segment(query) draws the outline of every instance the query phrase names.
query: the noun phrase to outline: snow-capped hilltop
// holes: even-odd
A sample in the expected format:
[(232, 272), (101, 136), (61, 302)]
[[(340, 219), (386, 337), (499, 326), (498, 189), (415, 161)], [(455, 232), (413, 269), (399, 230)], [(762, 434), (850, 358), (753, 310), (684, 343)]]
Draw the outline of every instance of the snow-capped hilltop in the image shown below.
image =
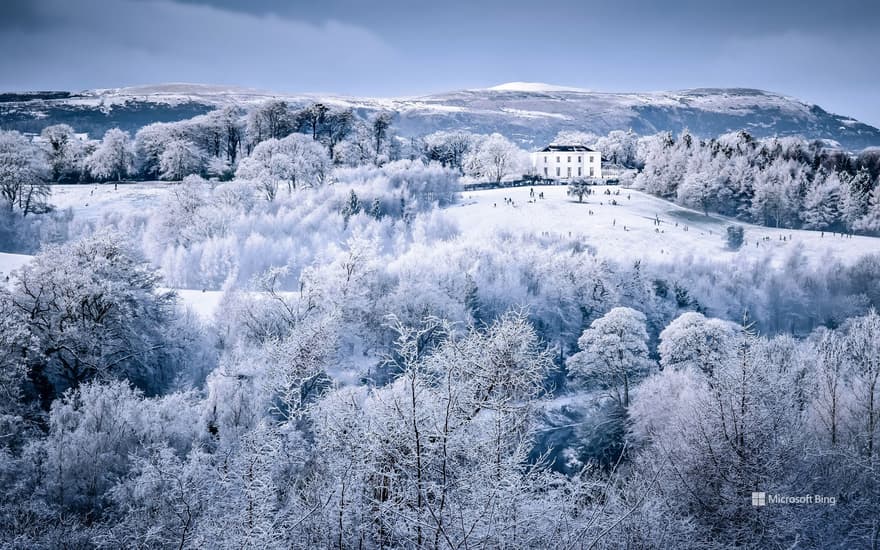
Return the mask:
[(232, 103), (246, 108), (272, 98), (283, 99), (296, 108), (319, 100), (335, 108), (350, 108), (363, 117), (380, 110), (395, 111), (397, 131), (405, 136), (416, 136), (438, 130), (461, 129), (477, 132), (500, 132), (528, 148), (548, 143), (560, 130), (577, 130), (605, 134), (612, 130), (632, 130), (643, 135), (663, 131), (681, 132), (685, 127), (698, 136), (712, 136), (744, 129), (758, 137), (794, 135), (840, 143), (843, 147), (854, 150), (880, 145), (880, 130), (847, 117), (830, 113), (818, 106), (784, 95), (750, 88), (705, 88), (671, 91), (622, 93), (593, 91), (568, 86), (531, 82), (511, 82), (483, 89), (460, 90), (414, 97), (378, 98), (320, 94), (288, 94), (232, 86), (180, 83), (136, 86), (78, 92), (0, 93), (0, 127), (36, 133), (49, 124), (66, 122), (77, 130), (97, 137), (112, 126), (132, 132), (149, 123), (182, 120)]
[(271, 92), (238, 86), (215, 85), (198, 83), (170, 82), (172, 83), (149, 84), (99, 90), (92, 90), (92, 92), (114, 93), (120, 95), (147, 95), (172, 94), (201, 96), (205, 95), (222, 96), (246, 94), (253, 94), (272, 95)]
[(493, 91), (536, 92), (555, 92), (562, 91), (585, 92), (590, 92), (587, 89), (563, 86), (537, 82), (509, 82), (488, 88), (487, 90)]
[(221, 105), (232, 103), (248, 103), (264, 101), (279, 95), (269, 91), (243, 87), (189, 83), (162, 83), (114, 88), (95, 89), (82, 91), (77, 94), (83, 103), (92, 102), (103, 106), (124, 104), (141, 101), (159, 104), (177, 105), (188, 102)]
[(498, 131), (528, 146), (537, 146), (548, 142), (561, 130), (576, 130), (605, 134), (612, 130), (630, 130), (643, 134), (665, 131), (679, 132), (686, 128), (697, 135), (707, 137), (744, 129), (758, 137), (795, 135), (838, 142), (846, 148), (857, 150), (880, 143), (880, 129), (828, 112), (818, 106), (779, 93), (747, 88), (704, 88), (685, 90), (649, 92), (599, 92), (548, 84), (516, 82), (479, 90), (462, 90), (420, 97), (418, 101), (427, 106), (455, 107), (459, 112), (443, 120), (425, 109), (403, 110), (399, 124), (410, 133), (416, 134), (427, 129), (465, 128), (475, 131)]

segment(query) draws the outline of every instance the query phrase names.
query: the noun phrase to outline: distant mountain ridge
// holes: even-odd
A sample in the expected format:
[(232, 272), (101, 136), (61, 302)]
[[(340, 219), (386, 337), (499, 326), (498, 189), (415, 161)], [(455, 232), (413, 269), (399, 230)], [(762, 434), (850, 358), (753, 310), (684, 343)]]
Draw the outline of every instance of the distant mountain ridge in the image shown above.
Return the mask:
[(632, 130), (640, 134), (689, 129), (693, 134), (706, 137), (743, 129), (758, 137), (799, 135), (809, 139), (826, 139), (853, 150), (880, 145), (880, 130), (860, 121), (828, 112), (818, 106), (788, 96), (749, 88), (705, 88), (663, 92), (621, 93), (600, 92), (541, 83), (515, 82), (484, 89), (464, 90), (414, 97), (390, 98), (347, 97), (330, 94), (286, 94), (252, 89), (195, 84), (167, 84), (71, 92), (57, 91), (0, 94), (0, 128), (36, 133), (49, 124), (68, 123), (78, 131), (98, 136), (114, 125), (132, 132), (149, 123), (182, 120), (231, 103), (248, 106), (273, 98), (285, 99), (294, 107), (317, 101), (336, 107), (350, 107), (363, 117), (380, 110), (394, 111), (397, 131), (405, 136), (416, 136), (438, 130), (461, 129), (482, 133), (499, 132), (530, 148), (548, 143), (560, 130), (577, 130), (605, 134), (612, 130)]

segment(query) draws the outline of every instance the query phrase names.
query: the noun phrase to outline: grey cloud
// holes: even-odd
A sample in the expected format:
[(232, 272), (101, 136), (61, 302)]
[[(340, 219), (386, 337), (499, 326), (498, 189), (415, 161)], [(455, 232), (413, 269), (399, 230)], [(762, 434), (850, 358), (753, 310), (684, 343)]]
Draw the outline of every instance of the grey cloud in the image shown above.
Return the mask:
[(335, 74), (347, 74), (354, 78), (365, 75), (371, 63), (386, 62), (397, 55), (388, 45), (373, 33), (356, 26), (331, 20), (317, 24), (296, 21), (271, 15), (248, 15), (201, 5), (186, 5), (169, 2), (141, 2), (126, 0), (90, 0), (74, 3), (57, 0), (40, 0), (35, 3), (37, 16), (52, 16), (56, 24), (46, 27), (16, 27), (0, 33), (0, 50), (7, 52), (0, 61), (0, 86), (7, 88), (50, 88), (69, 87), (76, 81), (86, 86), (127, 84), (134, 78), (137, 82), (180, 81), (233, 82), (241, 80), (253, 85), (274, 86), (289, 84), (336, 85)]

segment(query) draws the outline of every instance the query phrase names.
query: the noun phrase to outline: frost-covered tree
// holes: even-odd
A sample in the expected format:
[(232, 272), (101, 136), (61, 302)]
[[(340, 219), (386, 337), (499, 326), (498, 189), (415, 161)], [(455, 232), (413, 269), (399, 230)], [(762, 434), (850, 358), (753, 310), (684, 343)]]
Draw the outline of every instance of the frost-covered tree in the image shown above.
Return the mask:
[(444, 165), (457, 170), (460, 174), (464, 174), (465, 157), (474, 145), (474, 136), (468, 132), (458, 131), (439, 131), (421, 137), (421, 153), (426, 162), (437, 161)]
[(375, 156), (374, 160), (375, 164), (380, 165), (391, 159), (390, 148), (392, 137), (390, 133), (393, 120), (393, 114), (389, 112), (379, 112), (373, 118), (370, 124), (374, 152)]
[(736, 325), (719, 319), (706, 318), (701, 313), (688, 312), (681, 315), (669, 324), (660, 334), (660, 343), (657, 348), (660, 355), (660, 366), (664, 369), (672, 369), (676, 370), (689, 369), (699, 372), (709, 373), (728, 364), (732, 359), (738, 334)]
[(751, 202), (751, 213), (754, 219), (761, 223), (781, 227), (786, 225), (786, 221), (792, 219), (792, 213), (797, 212), (797, 204), (793, 191), (792, 183), (793, 174), (797, 169), (792, 161), (777, 159), (768, 167), (757, 174), (754, 184), (754, 195)]
[(45, 438), (32, 442), (27, 452), (33, 471), (43, 470), (44, 474), (26, 482), (33, 485), (33, 494), (27, 496), (31, 506), (40, 505), (48, 507), (53, 513), (92, 522), (99, 521), (117, 515), (109, 511), (123, 494), (118, 484), (123, 483), (140, 457), (148, 455), (155, 446), (185, 455), (197, 436), (195, 394), (174, 394), (154, 399), (144, 399), (143, 393), (132, 389), (125, 381), (111, 381), (106, 383), (89, 382), (68, 391), (53, 403), (47, 417)]
[(847, 384), (848, 372), (846, 357), (847, 352), (845, 340), (837, 332), (828, 330), (820, 330), (816, 341), (816, 368), (812, 374), (814, 378), (814, 398), (810, 406), (821, 427), (815, 430), (824, 438), (827, 434), (827, 441), (833, 448), (840, 443), (843, 427), (845, 423), (847, 401), (845, 397), (849, 389)]
[(723, 201), (725, 197), (725, 191), (722, 168), (709, 154), (707, 149), (698, 149), (689, 158), (685, 176), (676, 190), (676, 199), (679, 204), (697, 208), (707, 215), (710, 209), (714, 209), (716, 204)]
[(286, 137), (294, 131), (292, 115), (286, 102), (282, 100), (269, 100), (251, 109), (247, 115), (247, 129), (248, 147), (250, 151), (258, 144), (267, 139), (280, 139)]
[(859, 425), (855, 426), (858, 450), (874, 465), (877, 461), (877, 456), (880, 451), (880, 317), (874, 309), (866, 315), (850, 320), (845, 327), (846, 334), (845, 341), (846, 347), (845, 360), (849, 365), (853, 395), (851, 405), (855, 418), (860, 420)]
[(159, 161), (161, 179), (173, 181), (179, 181), (192, 174), (199, 174), (204, 169), (205, 155), (195, 144), (186, 140), (178, 139), (167, 143)]
[(266, 182), (265, 185), (276, 185), (286, 183), (289, 189), (315, 187), (324, 183), (330, 169), (330, 162), (327, 153), (321, 145), (302, 134), (293, 134), (283, 139), (269, 139), (257, 145), (250, 156), (242, 160), (236, 173), (237, 178)]
[(594, 133), (574, 130), (560, 130), (555, 136), (551, 142), (555, 144), (577, 144), (592, 148), (597, 148), (596, 144), (602, 137)]
[(297, 112), (295, 118), (300, 130), (310, 135), (312, 139), (316, 141), (320, 139), (324, 130), (324, 126), (327, 116), (330, 111), (328, 107), (322, 103), (314, 103)]
[(599, 137), (593, 142), (587, 142), (582, 144), (587, 145), (593, 143), (594, 148), (602, 153), (603, 161), (616, 165), (632, 168), (636, 168), (638, 164), (637, 153), (637, 146), (638, 136), (631, 130), (625, 132), (621, 130), (612, 130), (607, 136)]
[(221, 181), (230, 181), (234, 176), (234, 171), (232, 165), (225, 159), (217, 157), (211, 157), (207, 162), (205, 166), (205, 174), (210, 178), (215, 178)]
[(350, 190), (349, 196), (342, 208), (341, 212), (346, 223), (346, 225), (351, 217), (361, 212), (361, 205), (358, 197), (354, 190)]
[(48, 183), (50, 171), (44, 152), (26, 137), (15, 131), (0, 131), (0, 196), (6, 209), (19, 211), (23, 216), (48, 210), (48, 199), (51, 193)]
[(636, 187), (650, 193), (669, 199), (676, 195), (678, 185), (686, 173), (687, 160), (693, 140), (689, 134), (683, 135), (677, 142), (670, 132), (651, 136), (641, 142), (643, 163), (644, 167), (636, 179), (635, 183)]
[(79, 176), (82, 169), (82, 164), (84, 157), (84, 147), (82, 142), (76, 135), (72, 127), (65, 124), (59, 124), (45, 127), (40, 134), (45, 146), (52, 172), (52, 180), (57, 182), (66, 181), (75, 181)]
[(322, 141), (326, 143), (328, 155), (332, 162), (336, 162), (336, 149), (349, 135), (353, 130), (355, 118), (351, 109), (337, 111), (332, 111), (324, 117), (324, 129)]
[(525, 165), (526, 153), (500, 134), (495, 133), (480, 140), (471, 150), (465, 160), (467, 174), (473, 177), (480, 178), (497, 183), (518, 170), (522, 170)]
[[(630, 409), (633, 433), (653, 449), (635, 462), (635, 469), (646, 469), (654, 475), (662, 500), (672, 499), (675, 513), (697, 518), (695, 538), (712, 538), (713, 526), (724, 525), (724, 540), (752, 541), (756, 540), (754, 526), (767, 520), (748, 513), (747, 497), (753, 491), (771, 487), (785, 489), (800, 482), (789, 477), (801, 462), (795, 451), (801, 446), (802, 418), (796, 399), (800, 391), (794, 373), (802, 366), (797, 355), (783, 359), (773, 356), (771, 349), (777, 345), (752, 335), (747, 328), (741, 329), (731, 341), (713, 340), (706, 320), (689, 316), (667, 335), (667, 340), (684, 354), (673, 353), (698, 368), (668, 368), (646, 380), (641, 386)], [(774, 518), (774, 537), (797, 535), (784, 518)], [(704, 349), (693, 354), (685, 348), (690, 340)], [(657, 461), (664, 461), (668, 467), (656, 469)], [(719, 327), (727, 340), (728, 327)]]
[(854, 230), (859, 221), (864, 217), (867, 211), (867, 205), (868, 197), (865, 191), (864, 177), (850, 176), (845, 176), (841, 178), (841, 188), (840, 211), (841, 220), (846, 228), (851, 231)]
[(7, 297), (16, 316), (26, 328), (26, 338), (20, 343), (26, 360), (33, 393), (46, 408), (53, 398), (67, 389), (93, 379), (126, 378), (145, 390), (154, 391), (167, 386), (175, 374), (166, 359), (174, 346), (167, 336), (174, 319), (174, 294), (158, 290), (159, 277), (121, 239), (100, 232), (94, 236), (62, 246), (49, 246), (12, 278), (12, 292)]
[(836, 172), (826, 173), (818, 173), (814, 178), (812, 186), (805, 197), (803, 207), (800, 216), (806, 229), (824, 230), (836, 224), (840, 217), (839, 208), (841, 187), (839, 178)]
[(852, 225), (857, 230), (876, 233), (880, 231), (880, 183), (871, 191), (865, 215)]
[(567, 194), (569, 196), (577, 197), (579, 203), (583, 203), (583, 198), (590, 193), (590, 181), (583, 179), (579, 179), (574, 181), (568, 185)]
[(739, 250), (744, 243), (745, 233), (744, 227), (740, 225), (728, 225), (726, 228), (726, 240), (728, 248), (732, 250)]
[(245, 131), (245, 122), (241, 107), (230, 105), (204, 115), (204, 121), (201, 125), (202, 139), (195, 141), (213, 157), (222, 158), (230, 165), (236, 164), (240, 152)]
[(26, 382), (27, 366), (23, 352), (28, 330), (23, 320), (15, 309), (9, 291), (3, 287), (0, 291), (0, 346), (5, 351), (0, 357), (0, 418), (20, 412), (22, 405), (22, 392)]
[[(414, 328), (394, 322), (395, 344), (390, 366), (398, 373), (394, 381), (370, 392), (345, 387), (330, 394), (313, 409), (318, 455), (342, 458), (322, 461), (313, 480), (322, 482), (315, 488), (330, 499), (332, 512), (315, 531), (318, 546), (362, 538), (367, 546), (395, 545), (406, 540), (417, 546), (446, 545), (456, 547), (466, 542), (496, 546), (521, 537), (525, 546), (552, 544), (549, 533), (540, 527), (551, 499), (547, 494), (549, 478), (542, 475), (542, 465), (530, 466), (524, 461), (533, 427), (530, 419), (533, 399), (540, 391), (552, 363), (523, 315), (513, 313), (505, 316), (484, 332), (471, 329), (459, 337), (448, 323), (428, 318)], [(477, 513), (488, 506), (497, 508), (493, 514)], [(535, 531), (514, 536), (528, 526)], [(531, 506), (532, 499), (540, 499), (541, 505)]]
[(107, 131), (98, 147), (86, 160), (86, 167), (92, 176), (101, 180), (120, 181), (132, 173), (134, 166), (134, 150), (128, 133), (116, 128)]
[(363, 121), (353, 121), (353, 126), (351, 131), (348, 135), (335, 149), (335, 156), (334, 161), (339, 164), (350, 166), (360, 166), (371, 163), (375, 157), (372, 135), (368, 124)]
[(196, 242), (221, 237), (231, 221), (227, 218), (229, 210), (211, 203), (207, 182), (200, 177), (191, 175), (183, 179), (182, 185), (173, 187), (160, 201), (150, 221), (146, 237), (150, 246), (181, 246), (188, 247)]
[(167, 144), (176, 139), (183, 139), (178, 126), (172, 123), (154, 123), (142, 127), (136, 132), (134, 140), (135, 162), (135, 167), (141, 178), (155, 179), (160, 177), (160, 160)]
[(631, 308), (617, 307), (591, 323), (578, 340), (579, 352), (570, 357), (566, 363), (571, 377), (581, 380), (594, 380), (611, 390), (613, 399), (622, 407), (628, 407), (631, 387), (636, 381), (650, 366), (647, 343), (648, 339), (644, 314)]

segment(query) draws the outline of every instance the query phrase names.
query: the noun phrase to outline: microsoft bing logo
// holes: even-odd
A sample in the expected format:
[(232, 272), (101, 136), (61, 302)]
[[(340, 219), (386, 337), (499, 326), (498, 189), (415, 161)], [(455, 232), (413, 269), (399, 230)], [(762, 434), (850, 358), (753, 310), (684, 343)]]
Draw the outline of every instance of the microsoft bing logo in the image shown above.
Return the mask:
[(752, 492), (752, 506), (766, 506), (766, 492)]

